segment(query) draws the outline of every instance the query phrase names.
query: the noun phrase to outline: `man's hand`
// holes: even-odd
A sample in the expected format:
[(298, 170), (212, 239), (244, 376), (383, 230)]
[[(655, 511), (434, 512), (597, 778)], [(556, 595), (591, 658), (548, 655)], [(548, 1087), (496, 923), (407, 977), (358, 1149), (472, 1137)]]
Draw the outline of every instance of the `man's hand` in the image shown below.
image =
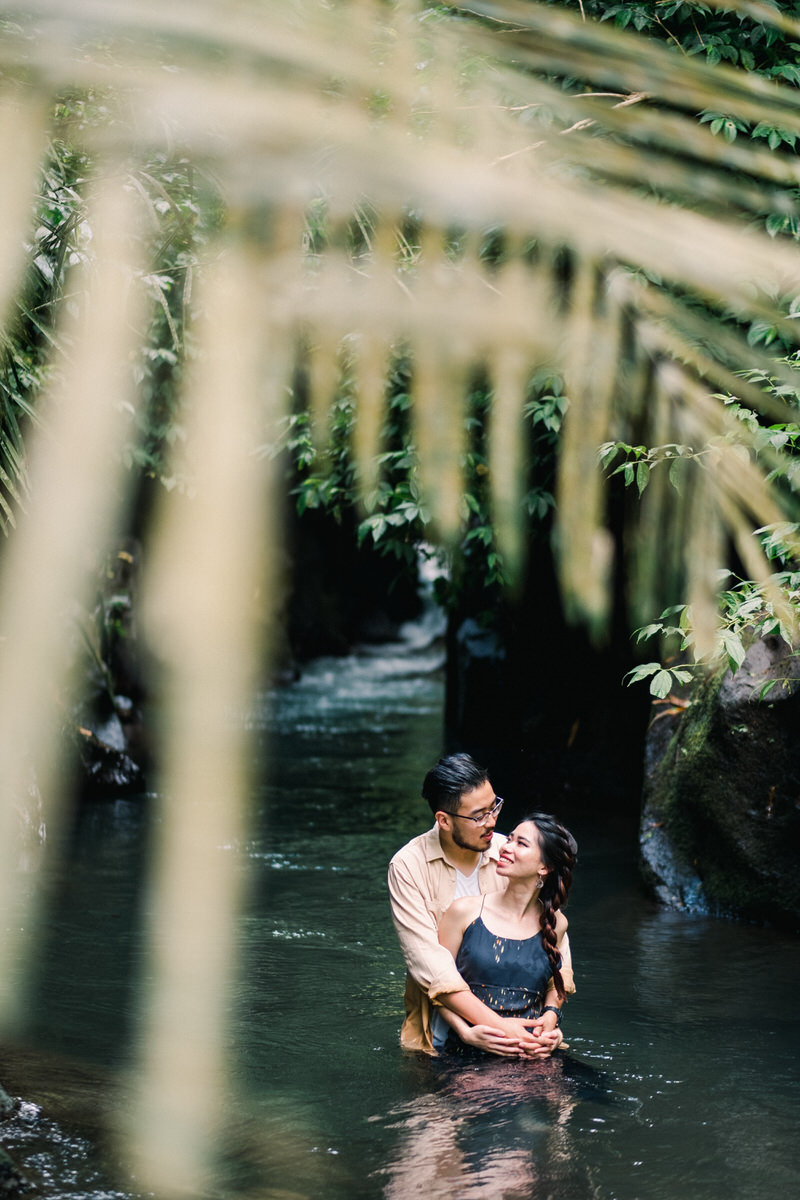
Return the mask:
[(519, 1057), (520, 1049), (520, 1039), (491, 1026), (478, 1024), (463, 1031), (460, 1036), (463, 1041), (479, 1050), (502, 1056)]
[(453, 993), (442, 994), (437, 998), (449, 1015), (449, 1023), (461, 1039), (476, 1048), (500, 1055), (537, 1058), (549, 1056), (562, 1042), (561, 1030), (555, 1029), (556, 1014), (548, 1011), (538, 1018), (501, 1017), (488, 1008), (467, 988)]
[(555, 1027), (555, 1015), (550, 1020), (547, 1013), (544, 1017), (533, 1020), (512, 1017), (502, 1018), (503, 1029), (483, 1024), (462, 1027), (458, 1033), (464, 1042), (482, 1051), (505, 1057), (547, 1058), (561, 1045), (563, 1038), (560, 1029)]

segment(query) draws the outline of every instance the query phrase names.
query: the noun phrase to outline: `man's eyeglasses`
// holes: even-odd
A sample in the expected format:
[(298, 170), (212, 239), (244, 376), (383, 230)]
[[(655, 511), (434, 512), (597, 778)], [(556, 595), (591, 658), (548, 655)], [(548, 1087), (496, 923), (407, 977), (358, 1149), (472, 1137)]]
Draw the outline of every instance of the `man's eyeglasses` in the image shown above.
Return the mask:
[(496, 797), (496, 802), (491, 809), (479, 816), (471, 816), (466, 814), (456, 813), (448, 814), (461, 819), (467, 819), (479, 826), (483, 826), (487, 824), (491, 818), (497, 816), (504, 802), (503, 798)]

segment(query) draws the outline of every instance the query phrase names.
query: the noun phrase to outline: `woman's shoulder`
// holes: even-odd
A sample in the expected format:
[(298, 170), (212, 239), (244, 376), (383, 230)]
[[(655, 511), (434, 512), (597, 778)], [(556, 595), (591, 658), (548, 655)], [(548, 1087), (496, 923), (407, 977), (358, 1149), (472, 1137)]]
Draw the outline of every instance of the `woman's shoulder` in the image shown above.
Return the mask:
[(484, 899), (482, 895), (463, 897), (453, 900), (447, 911), (451, 916), (469, 921), (473, 919), (480, 913)]
[(458, 946), (465, 930), (473, 922), (480, 912), (480, 908), (483, 897), (468, 896), (454, 900), (444, 913), (439, 924), (438, 932), (439, 942), (449, 948), (455, 959)]
[(567, 930), (568, 926), (568, 920), (560, 909), (556, 914), (555, 926), (557, 942), (560, 942)]

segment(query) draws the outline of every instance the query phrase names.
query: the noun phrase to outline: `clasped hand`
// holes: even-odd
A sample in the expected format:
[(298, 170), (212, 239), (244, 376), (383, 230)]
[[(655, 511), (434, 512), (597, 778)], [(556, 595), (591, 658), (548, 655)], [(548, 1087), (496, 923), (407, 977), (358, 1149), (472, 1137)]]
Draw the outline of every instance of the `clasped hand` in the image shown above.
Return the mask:
[(501, 1056), (528, 1058), (537, 1058), (548, 1057), (559, 1047), (563, 1040), (563, 1036), (559, 1028), (549, 1028), (547, 1023), (541, 1018), (531, 1019), (509, 1017), (503, 1019), (504, 1029), (479, 1024), (471, 1027), (468, 1032), (462, 1036), (464, 1041), (478, 1049)]

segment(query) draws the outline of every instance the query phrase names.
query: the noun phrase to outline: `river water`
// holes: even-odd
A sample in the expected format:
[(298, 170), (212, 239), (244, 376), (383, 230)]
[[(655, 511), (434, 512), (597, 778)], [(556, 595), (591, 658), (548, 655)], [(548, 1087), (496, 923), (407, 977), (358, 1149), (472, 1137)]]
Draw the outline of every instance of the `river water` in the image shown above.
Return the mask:
[[(800, 1071), (797, 1005), (800, 966), (797, 939), (775, 931), (663, 911), (642, 895), (637, 878), (634, 825), (613, 797), (569, 798), (567, 791), (554, 807), (579, 839), (580, 858), (568, 911), (578, 993), (569, 1003), (565, 1024), (570, 1049), (546, 1063), (472, 1062), (459, 1067), (403, 1054), (398, 1045), (404, 970), (389, 917), (384, 873), (393, 850), (429, 824), (419, 790), (423, 773), (442, 751), (443, 674), (437, 645), (412, 639), (311, 665), (298, 682), (262, 697), (251, 718), (270, 760), (255, 797), (251, 838), (237, 850), (252, 881), (239, 929), (242, 964), (232, 1017), (231, 1131), (220, 1183), (208, 1196), (255, 1200), (402, 1200), (406, 1197), (509, 1200), (756, 1200), (800, 1195), (796, 1145)], [(121, 1071), (129, 1056), (140, 942), (141, 869), (148, 838), (148, 804), (111, 799), (83, 814), (69, 843), (67, 864), (49, 866), (48, 940), (39, 965), (24, 1043), (4, 1049), (1, 1083), (25, 1101), (2, 1140), (47, 1200), (139, 1200), (136, 1188), (115, 1169), (107, 1145), (106, 1113), (120, 1103)], [(508, 796), (505, 812), (520, 813), (527, 798)]]

